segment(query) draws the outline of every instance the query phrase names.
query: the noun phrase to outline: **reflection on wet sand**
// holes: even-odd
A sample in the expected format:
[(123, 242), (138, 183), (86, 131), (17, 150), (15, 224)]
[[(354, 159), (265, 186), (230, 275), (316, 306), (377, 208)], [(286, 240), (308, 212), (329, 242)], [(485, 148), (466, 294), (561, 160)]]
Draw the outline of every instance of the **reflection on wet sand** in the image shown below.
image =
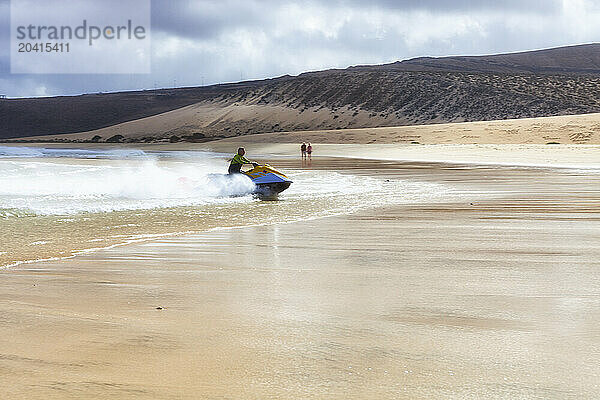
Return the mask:
[[(583, 172), (366, 161), (341, 164), (355, 175), (376, 175), (385, 179), (407, 178), (447, 184), (473, 198), (455, 202), (392, 205), (351, 214), (295, 223), (220, 230), (105, 250), (66, 260), (27, 265), (1, 272), (0, 377), (6, 398), (229, 398), (262, 399), (276, 398), (455, 399), (484, 398), (579, 399), (600, 397), (600, 338), (596, 329), (600, 321), (600, 208), (600, 176)], [(314, 159), (313, 168), (326, 167)], [(478, 196), (494, 190), (495, 196)]]

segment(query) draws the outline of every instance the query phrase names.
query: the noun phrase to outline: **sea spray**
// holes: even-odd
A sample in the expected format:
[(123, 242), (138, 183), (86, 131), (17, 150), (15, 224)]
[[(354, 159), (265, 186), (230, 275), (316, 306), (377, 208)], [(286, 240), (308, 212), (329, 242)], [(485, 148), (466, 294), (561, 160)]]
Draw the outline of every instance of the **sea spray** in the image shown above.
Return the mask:
[[(0, 162), (0, 209), (4, 210), (4, 216), (14, 215), (14, 209), (42, 215), (55, 215), (85, 212), (103, 212), (164, 207), (199, 205), (227, 200), (230, 196), (250, 195), (254, 188), (253, 183), (244, 176), (226, 177), (221, 173), (227, 169), (226, 160), (198, 155), (194, 158), (189, 157), (183, 162), (166, 162), (153, 155), (131, 151), (121, 153), (121, 160), (117, 156), (118, 152), (94, 152), (93, 158), (109, 158), (91, 162), (84, 159), (91, 155), (86, 151), (72, 149), (68, 152), (40, 149), (38, 153), (31, 151), (8, 151), (4, 148), (4, 154), (23, 154), (27, 158), (32, 154), (38, 154), (35, 159), (7, 159)], [(38, 158), (40, 154), (58, 154), (75, 158), (67, 162), (46, 157)]]

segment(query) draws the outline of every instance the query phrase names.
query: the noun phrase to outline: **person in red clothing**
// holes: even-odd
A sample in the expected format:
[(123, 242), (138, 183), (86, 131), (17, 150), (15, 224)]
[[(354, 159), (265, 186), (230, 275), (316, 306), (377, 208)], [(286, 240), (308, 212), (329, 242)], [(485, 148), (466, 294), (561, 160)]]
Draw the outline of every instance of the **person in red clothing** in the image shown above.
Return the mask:
[(306, 149), (306, 152), (308, 156), (309, 159), (311, 159), (311, 157), (313, 149), (311, 144), (309, 142)]

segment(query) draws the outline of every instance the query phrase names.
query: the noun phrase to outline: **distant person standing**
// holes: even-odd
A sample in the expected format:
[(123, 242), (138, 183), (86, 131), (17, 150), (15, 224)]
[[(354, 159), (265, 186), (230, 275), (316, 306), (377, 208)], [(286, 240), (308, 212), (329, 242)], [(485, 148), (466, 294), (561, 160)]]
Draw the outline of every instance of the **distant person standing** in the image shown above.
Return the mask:
[(307, 152), (307, 147), (306, 143), (302, 143), (301, 148), (300, 146), (301, 152), (301, 154), (303, 159), (306, 158)]
[(306, 149), (306, 152), (308, 156), (309, 159), (311, 159), (311, 157), (313, 149), (311, 144), (309, 142)]

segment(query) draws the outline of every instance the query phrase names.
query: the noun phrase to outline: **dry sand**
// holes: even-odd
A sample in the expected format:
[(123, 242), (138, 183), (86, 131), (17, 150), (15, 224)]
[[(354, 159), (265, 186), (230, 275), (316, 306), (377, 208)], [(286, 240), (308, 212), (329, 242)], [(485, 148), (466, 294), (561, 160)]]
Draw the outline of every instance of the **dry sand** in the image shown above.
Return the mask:
[[(323, 157), (347, 157), (367, 159), (402, 161), (414, 161), (436, 163), (454, 163), (488, 165), (533, 166), (581, 168), (600, 168), (600, 145), (554, 145), (550, 146), (530, 144), (472, 144), (418, 145), (378, 144), (363, 145), (359, 144), (337, 144), (312, 142), (314, 154)], [(248, 153), (254, 156), (267, 158), (271, 155), (290, 157), (298, 157), (300, 153), (300, 143), (277, 143), (255, 142), (236, 138), (217, 141), (195, 146), (195, 148), (227, 153), (234, 153), (239, 146), (245, 147)], [(183, 150), (190, 147), (185, 145), (166, 145), (164, 146), (147, 146), (148, 149), (158, 148)]]
[[(222, 230), (105, 250), (66, 260), (26, 265), (1, 272), (0, 301), (0, 397), (15, 399), (79, 399), (83, 398), (154, 399), (402, 399), (501, 399), (591, 399), (600, 397), (600, 334), (600, 279), (600, 176), (596, 171), (506, 168), (466, 165), (358, 160), (352, 163), (352, 173), (439, 182), (472, 192), (501, 191), (496, 196), (453, 204), (416, 204), (369, 210), (355, 214), (289, 224)], [(314, 167), (333, 169), (340, 164), (315, 162)]]
[[(591, 114), (506, 120), (439, 124), (431, 125), (309, 131), (279, 132), (267, 134), (241, 136), (235, 139), (255, 143), (294, 143), (305, 141), (324, 143), (392, 143), (409, 144), (413, 142), (421, 144), (546, 144), (550, 143), (571, 144), (600, 144), (600, 114)], [(330, 117), (330, 112), (326, 109), (300, 114), (297, 110), (274, 106), (242, 105), (232, 105), (225, 109), (211, 104), (198, 104), (161, 114), (93, 131), (73, 134), (44, 136), (27, 138), (34, 140), (88, 140), (97, 135), (103, 136), (103, 140), (117, 134), (129, 138), (156, 137), (168, 138), (173, 135), (183, 135), (198, 132), (202, 133), (215, 124), (224, 124), (234, 127), (241, 134), (247, 133), (243, 124), (239, 126), (239, 121), (259, 114), (254, 108), (269, 108), (260, 112), (271, 115), (276, 114), (278, 119), (294, 121), (298, 124), (302, 124), (302, 118), (311, 118), (305, 122), (323, 121)], [(387, 125), (385, 120), (373, 120), (378, 126)], [(264, 133), (271, 131), (271, 125), (267, 126), (265, 121)]]
[(246, 140), (253, 143), (295, 143), (305, 141), (323, 143), (359, 143), (363, 144), (380, 143), (394, 143), (443, 144), (546, 144), (550, 143), (569, 144), (600, 144), (600, 114), (575, 115), (505, 120), (438, 124), (430, 125), (351, 129), (345, 129), (322, 131), (287, 132), (244, 136), (233, 140)]

